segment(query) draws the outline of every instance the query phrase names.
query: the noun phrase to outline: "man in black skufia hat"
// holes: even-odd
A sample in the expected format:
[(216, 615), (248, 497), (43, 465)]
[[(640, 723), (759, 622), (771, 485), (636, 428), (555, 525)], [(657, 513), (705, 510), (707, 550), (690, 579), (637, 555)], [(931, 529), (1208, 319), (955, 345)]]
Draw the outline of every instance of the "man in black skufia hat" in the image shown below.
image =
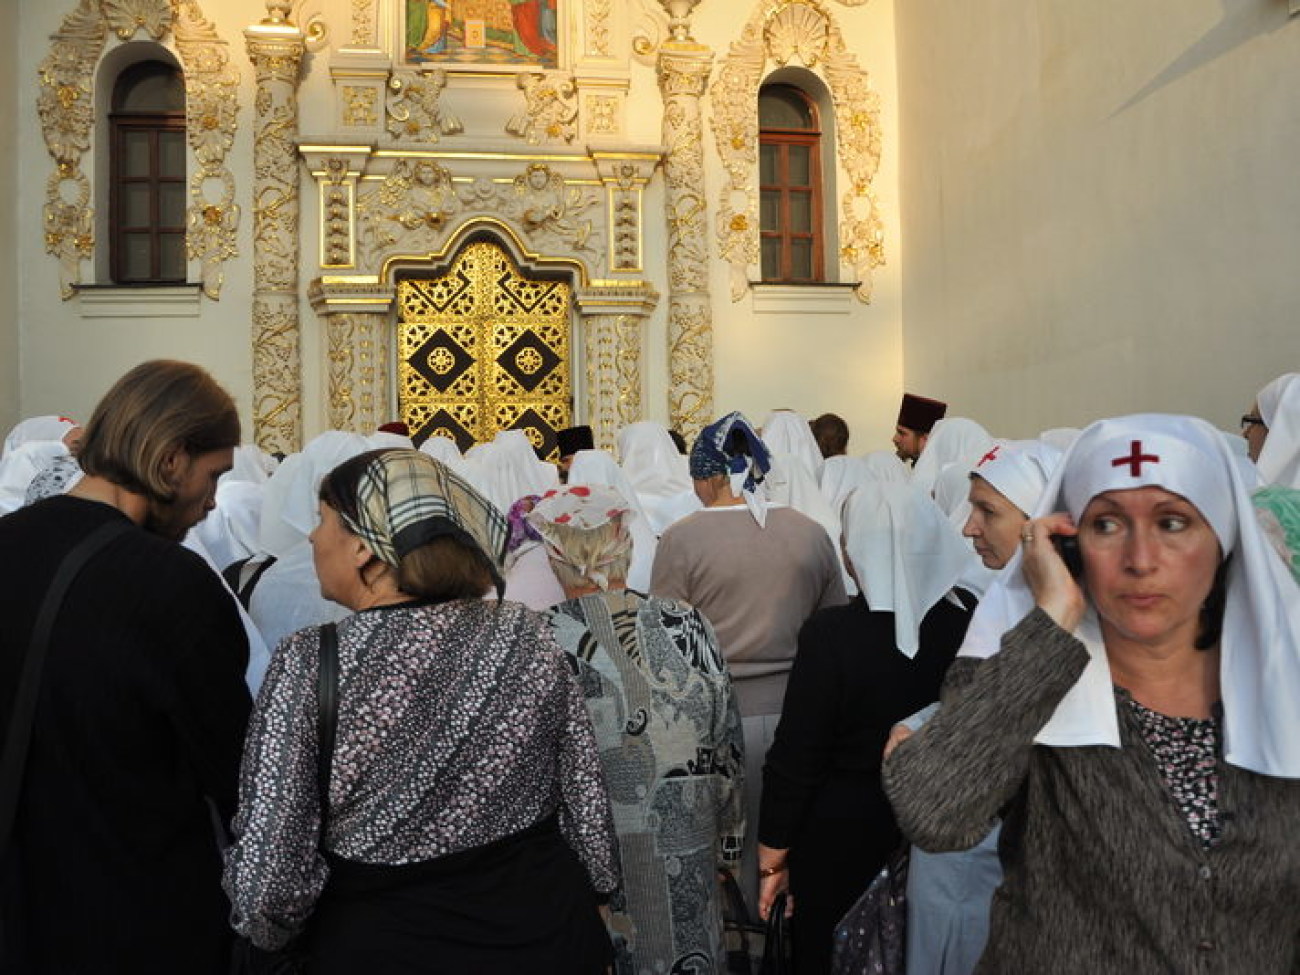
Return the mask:
[(940, 401), (904, 392), (896, 424), (896, 430), (892, 440), (897, 456), (905, 462), (914, 463), (923, 451), (929, 434), (937, 421), (943, 418), (948, 405)]
[(573, 457), (579, 450), (594, 449), (594, 438), (592, 428), (587, 425), (579, 425), (560, 430), (556, 432), (557, 445), (560, 457), (558, 465), (560, 479), (562, 483), (567, 483), (567, 477)]

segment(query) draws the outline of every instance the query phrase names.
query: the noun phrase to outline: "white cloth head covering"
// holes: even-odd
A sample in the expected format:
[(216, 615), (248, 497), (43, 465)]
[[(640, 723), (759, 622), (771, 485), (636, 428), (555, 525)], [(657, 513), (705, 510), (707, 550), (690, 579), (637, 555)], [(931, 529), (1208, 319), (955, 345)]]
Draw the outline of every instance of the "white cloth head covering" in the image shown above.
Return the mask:
[(1055, 447), (1040, 440), (1005, 441), (995, 445), (969, 472), (982, 478), (1027, 516), (1034, 511), (1045, 487), (1064, 454)]
[(219, 483), (215, 495), (215, 507), (191, 532), (200, 540), (215, 567), (220, 570), (241, 559), (249, 558), (259, 551), (261, 514), (265, 493), (264, 485), (237, 480)]
[(304, 627), (339, 621), (350, 615), (350, 610), (323, 597), (315, 570), (312, 547), (309, 541), (304, 538), (279, 555), (276, 561), (260, 577), (250, 599), (248, 612), (268, 647), (275, 648), (286, 637)]
[(1290, 487), (1300, 487), (1300, 374), (1288, 373), (1273, 380), (1260, 390), (1256, 398), (1260, 415), (1268, 428), (1268, 435), (1256, 462), (1264, 484), (1279, 484)]
[(843, 513), (845, 548), (871, 610), (893, 612), (895, 620), (895, 637), (898, 650), (913, 658), (919, 649), (919, 629), (926, 613), (954, 586), (972, 555), (969, 547), (929, 496), (907, 484), (878, 483), (861, 487), (849, 495)]
[(863, 460), (873, 477), (877, 480), (885, 482), (910, 483), (912, 479), (911, 471), (894, 452), (887, 450), (877, 450), (870, 452), (863, 456)]
[(0, 458), (0, 515), (9, 513), (23, 507), (28, 489), (34, 478), (61, 458), (69, 456), (69, 451), (61, 440), (29, 440), (17, 445)]
[(689, 474), (687, 457), (679, 452), (664, 425), (651, 421), (643, 421), (626, 426), (617, 436), (618, 455), (621, 459), (621, 465), (653, 532), (659, 536), (672, 523), (700, 508), (701, 504), (694, 493), (693, 482)]
[[(1147, 414), (1099, 421), (1086, 428), (1065, 456), (1042, 495), (1034, 516), (1065, 509), (1078, 520), (1090, 499), (1105, 491), (1156, 485), (1184, 497), (1200, 511), (1218, 537), (1224, 555), (1232, 554), (1220, 647), (1220, 682), (1224, 708), (1225, 758), (1231, 764), (1267, 775), (1300, 779), (1300, 590), (1259, 526), (1241, 469), (1217, 430), (1201, 419), (1182, 416)], [(1059, 747), (1120, 744), (1111, 676), (1095, 610), (1090, 606), (1075, 634), (1088, 648), (1091, 662), (1035, 739), (1041, 744)], [(979, 606), (960, 652), (962, 656), (987, 657), (999, 651), (1001, 636), (1033, 609), (1034, 600), (1020, 570), (1021, 553), (1017, 553)]]
[(249, 653), (245, 676), (245, 681), (251, 695), (256, 698), (269, 664), (270, 653), (262, 634), (222, 576), (214, 559), (195, 530), (191, 528), (182, 542), (183, 546), (199, 555), (220, 580), (223, 587), (227, 592), (238, 614), (249, 644)]
[(626, 474), (607, 451), (599, 449), (577, 451), (573, 456), (568, 477), (568, 486), (606, 486), (613, 490), (628, 510), (624, 522), (631, 537), (633, 546), (631, 561), (625, 582), (629, 588), (642, 592), (648, 592), (653, 562), (658, 540), (640, 504), (639, 499)]
[(308, 536), (318, 521), (318, 489), (323, 476), (347, 459), (372, 449), (367, 439), (359, 434), (340, 431), (327, 431), (312, 439), (301, 453), (288, 456), (266, 482), (259, 536), (259, 550), (280, 558)]
[(821, 478), (824, 461), (807, 419), (795, 411), (783, 409), (770, 412), (759, 429), (759, 434), (772, 455), (785, 454), (796, 458), (804, 464), (815, 481)]
[(1068, 449), (1081, 432), (1079, 428), (1073, 427), (1060, 427), (1042, 430), (1037, 438), (1055, 448), (1062, 453)]
[(8, 456), (10, 452), (25, 443), (41, 441), (61, 441), (68, 432), (80, 425), (68, 417), (53, 415), (43, 415), (25, 419), (12, 428), (4, 441), (3, 452), (0, 457)]
[(772, 465), (766, 479), (769, 500), (773, 503), (790, 507), (818, 523), (827, 533), (841, 565), (841, 573), (846, 584), (846, 592), (853, 593), (854, 589), (852, 581), (842, 563), (841, 548), (841, 523), (840, 514), (827, 499), (803, 462), (790, 454), (772, 454)]
[(491, 442), (478, 445), (465, 458), (463, 476), (505, 514), (517, 499), (529, 495), (541, 495), (559, 485), (558, 469), (553, 465), (539, 460), (526, 432), (516, 429), (499, 431)]
[(825, 459), (820, 484), (821, 491), (834, 512), (839, 514), (846, 498), (854, 490), (867, 483), (874, 483), (876, 479), (867, 465), (866, 458), (843, 455), (837, 455)]
[(276, 469), (273, 459), (268, 467), (268, 456), (254, 444), (241, 444), (234, 449), (231, 469), (220, 476), (219, 484), (225, 484), (238, 482), (264, 485), (270, 476), (270, 472)]
[(371, 449), (393, 448), (398, 449), (415, 449), (409, 436), (382, 430), (378, 430), (365, 436)]
[(419, 448), (422, 452), (444, 464), (454, 472), (459, 474), (463, 466), (463, 457), (455, 442), (451, 438), (439, 435), (426, 437)]
[(949, 417), (938, 421), (930, 433), (925, 446), (913, 469), (912, 483), (926, 493), (932, 493), (940, 471), (949, 463), (962, 463), (969, 471), (994, 445), (995, 441), (981, 425), (966, 417)]

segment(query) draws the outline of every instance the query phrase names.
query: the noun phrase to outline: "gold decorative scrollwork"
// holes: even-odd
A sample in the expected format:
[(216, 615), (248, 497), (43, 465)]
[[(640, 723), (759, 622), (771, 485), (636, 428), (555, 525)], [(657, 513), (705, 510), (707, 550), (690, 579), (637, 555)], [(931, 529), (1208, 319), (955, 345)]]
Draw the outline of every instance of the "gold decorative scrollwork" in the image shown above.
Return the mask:
[(101, 10), (110, 29), (123, 41), (130, 40), (139, 29), (144, 29), (156, 40), (163, 38), (171, 28), (173, 11), (170, 5), (149, 0), (101, 0)]
[(583, 6), (586, 16), (586, 55), (593, 57), (611, 57), (610, 21), (612, 12), (612, 0), (588, 0)]
[(880, 162), (881, 144), (878, 96), (870, 90), (867, 77), (845, 45), (840, 29), (820, 0), (767, 0), (758, 6), (725, 59), (712, 89), (714, 142), (728, 177), (718, 207), (717, 235), (721, 254), (731, 267), (731, 299), (738, 302), (748, 290), (749, 268), (759, 261), (759, 218), (756, 180), (758, 145), (757, 93), (769, 60), (781, 65), (797, 57), (811, 70), (821, 71), (831, 92), (838, 136), (836, 140), (839, 162), (849, 177), (840, 201), (839, 254), (842, 261), (852, 266), (859, 282), (855, 292), (862, 302), (871, 299), (871, 270), (884, 263), (883, 230), (872, 184)]
[(398, 140), (437, 143), (441, 135), (452, 135), (464, 131), (461, 121), (441, 107), (440, 99), (447, 82), (446, 70), (439, 68), (425, 71), (406, 70), (394, 72), (388, 82), (389, 92), (386, 103), (387, 111), (387, 130), (393, 138)]

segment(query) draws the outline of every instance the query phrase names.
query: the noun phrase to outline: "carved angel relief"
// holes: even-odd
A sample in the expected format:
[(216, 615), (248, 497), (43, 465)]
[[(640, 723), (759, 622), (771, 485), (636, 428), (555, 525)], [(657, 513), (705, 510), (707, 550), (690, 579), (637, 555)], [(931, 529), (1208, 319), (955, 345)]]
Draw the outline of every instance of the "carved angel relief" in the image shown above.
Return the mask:
[(462, 209), (449, 171), (434, 160), (402, 158), (396, 163), (392, 171), (376, 189), (361, 195), (357, 207), (363, 253), (372, 261), (387, 252), (418, 253), (435, 250), (442, 241), (448, 218)]
[(517, 78), (517, 86), (525, 95), (525, 110), (513, 116), (506, 124), (506, 133), (525, 139), (531, 145), (538, 145), (544, 140), (572, 141), (577, 134), (578, 103), (576, 87), (571, 79), (554, 78), (540, 72), (523, 72)]

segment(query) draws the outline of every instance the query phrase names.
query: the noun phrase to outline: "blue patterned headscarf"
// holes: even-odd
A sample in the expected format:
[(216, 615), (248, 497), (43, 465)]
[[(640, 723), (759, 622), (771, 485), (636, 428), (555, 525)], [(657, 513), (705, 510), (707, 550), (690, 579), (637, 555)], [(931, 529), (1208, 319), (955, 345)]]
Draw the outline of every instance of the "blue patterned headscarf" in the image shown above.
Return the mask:
[(692, 448), (689, 460), (689, 469), (692, 479), (703, 480), (720, 475), (728, 475), (733, 492), (742, 495), (760, 526), (765, 522), (763, 500), (757, 496), (771, 465), (769, 451), (752, 426), (740, 412), (733, 412), (701, 430)]

